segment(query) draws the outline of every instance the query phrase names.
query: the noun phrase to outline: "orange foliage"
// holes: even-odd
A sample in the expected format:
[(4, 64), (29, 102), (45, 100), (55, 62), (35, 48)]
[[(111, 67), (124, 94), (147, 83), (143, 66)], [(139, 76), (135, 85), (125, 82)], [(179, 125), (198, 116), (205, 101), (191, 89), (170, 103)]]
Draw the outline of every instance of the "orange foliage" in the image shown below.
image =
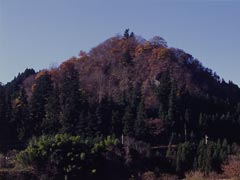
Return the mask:
[(168, 48), (164, 48), (160, 47), (161, 48), (154, 48), (153, 51), (153, 55), (157, 57), (157, 59), (164, 59), (171, 58), (172, 57), (172, 53), (171, 52)]
[(135, 48), (135, 55), (136, 57), (142, 54), (144, 50), (144, 49), (143, 45), (140, 44), (136, 46), (138, 47)]
[(60, 78), (60, 74), (58, 69), (53, 69), (49, 70), (48, 74), (49, 73), (54, 84), (55, 87), (58, 82), (59, 82)]
[(144, 48), (143, 46), (144, 50), (148, 50), (147, 51), (152, 49), (153, 48), (150, 42), (148, 41), (147, 40), (144, 44)]
[(49, 73), (48, 72), (47, 70), (41, 70), (40, 72), (36, 74), (35, 79), (36, 80), (40, 77)]
[(64, 62), (60, 65), (60, 70), (65, 71), (70, 69), (74, 66), (78, 59), (76, 57), (72, 57), (72, 58)]

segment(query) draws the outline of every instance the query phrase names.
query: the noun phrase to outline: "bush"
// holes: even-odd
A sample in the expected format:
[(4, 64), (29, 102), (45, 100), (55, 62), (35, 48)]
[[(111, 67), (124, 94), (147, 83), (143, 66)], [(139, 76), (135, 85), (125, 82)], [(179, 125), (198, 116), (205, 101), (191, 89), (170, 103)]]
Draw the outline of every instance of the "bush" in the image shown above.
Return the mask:
[(19, 163), (28, 166), (32, 166), (36, 172), (42, 175), (42, 176), (59, 178), (66, 177), (71, 179), (78, 178), (89, 179), (93, 179), (103, 173), (104, 164), (111, 160), (120, 161), (116, 152), (121, 152), (116, 150), (116, 149), (120, 148), (118, 140), (110, 136), (104, 139), (102, 138), (87, 140), (84, 139), (79, 136), (71, 136), (67, 134), (58, 134), (54, 136), (42, 136), (38, 138), (33, 139), (25, 150), (21, 152), (17, 155), (17, 159)]

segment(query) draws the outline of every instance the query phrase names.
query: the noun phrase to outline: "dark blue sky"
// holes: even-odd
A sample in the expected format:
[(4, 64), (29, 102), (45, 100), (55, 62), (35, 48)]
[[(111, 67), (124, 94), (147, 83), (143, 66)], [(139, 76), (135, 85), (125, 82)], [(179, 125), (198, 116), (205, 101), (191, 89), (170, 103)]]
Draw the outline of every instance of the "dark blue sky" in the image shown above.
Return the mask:
[(169, 46), (182, 49), (191, 54), (202, 62), (206, 66), (217, 72), (220, 76), (226, 80), (231, 80), (240, 85), (240, 73), (239, 69), (240, 65), (240, 0), (168, 0), (163, 1), (159, 0), (73, 0), (0, 0), (0, 81), (4, 83), (11, 80), (16, 75), (27, 67), (31, 67), (37, 70), (49, 67), (58, 64), (71, 57), (76, 56), (80, 50), (88, 50), (110, 37), (123, 32), (127, 27), (136, 34), (148, 39), (156, 35), (163, 37), (168, 43)]

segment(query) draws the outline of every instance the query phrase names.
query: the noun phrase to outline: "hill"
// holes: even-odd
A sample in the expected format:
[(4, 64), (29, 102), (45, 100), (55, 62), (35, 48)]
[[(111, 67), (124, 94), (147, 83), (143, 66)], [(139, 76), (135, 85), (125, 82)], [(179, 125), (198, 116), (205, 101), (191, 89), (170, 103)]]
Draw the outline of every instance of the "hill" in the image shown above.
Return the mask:
[[(176, 120), (176, 131), (183, 131), (184, 118), (186, 111), (190, 111), (191, 115), (190, 130), (194, 132), (199, 131), (198, 123), (200, 115), (207, 116), (208, 121), (214, 121), (214, 126), (205, 131), (215, 138), (222, 138), (227, 137), (221, 132), (223, 127), (234, 127), (231, 131), (231, 138), (236, 138), (235, 134), (236, 126), (231, 124), (232, 120), (218, 122), (220, 118), (224, 119), (231, 113), (236, 112), (240, 98), (240, 90), (237, 85), (231, 82), (226, 82), (210, 69), (206, 68), (196, 59), (191, 55), (179, 49), (173, 48), (168, 48), (166, 41), (157, 35), (148, 41), (125, 31), (125, 35), (110, 38), (87, 53), (80, 50), (79, 57), (73, 57), (61, 64), (58, 68), (41, 71), (27, 78), (18, 85), (23, 86), (30, 99), (38, 78), (49, 73), (55, 87), (61, 87), (61, 80), (64, 72), (72, 68), (77, 71), (79, 83), (79, 87), (86, 96), (86, 100), (90, 107), (100, 103), (105, 99), (111, 97), (112, 102), (117, 104), (122, 103), (119, 101), (125, 101), (125, 107), (129, 101), (139, 101), (133, 103), (139, 103), (142, 98), (147, 113), (148, 121), (152, 126), (159, 127), (153, 133), (160, 133), (163, 125), (167, 118), (169, 111), (171, 89), (175, 88), (174, 97), (178, 103), (175, 114), (179, 118)], [(164, 117), (158, 113), (161, 106), (164, 110)], [(236, 120), (238, 115), (233, 115)], [(220, 124), (221, 128), (216, 127)]]
[[(119, 35), (108, 39), (88, 52), (79, 51), (79, 57), (73, 57), (62, 63), (59, 67), (43, 70), (37, 73), (32, 69), (28, 69), (23, 73), (19, 74), (12, 82), (0, 87), (0, 140), (3, 152), (13, 149), (26, 149), (20, 153), (19, 157), (23, 164), (37, 165), (36, 170), (41, 171), (39, 167), (46, 163), (57, 168), (56, 172), (49, 173), (57, 173), (56, 177), (70, 171), (70, 178), (80, 173), (80, 177), (92, 177), (89, 173), (94, 165), (93, 161), (108, 163), (113, 163), (113, 172), (120, 166), (125, 178), (133, 174), (137, 176), (147, 170), (160, 169), (158, 173), (168, 172), (178, 174), (180, 178), (188, 170), (199, 170), (205, 173), (212, 171), (222, 172), (222, 163), (227, 162), (228, 155), (235, 155), (239, 152), (240, 134), (240, 88), (232, 82), (226, 82), (211, 70), (205, 67), (191, 55), (179, 49), (168, 47), (166, 41), (157, 35), (148, 41), (126, 30), (123, 36)], [(84, 152), (82, 159), (85, 163), (68, 159), (79, 155)], [(101, 171), (106, 173), (109, 166), (97, 166)], [(47, 159), (55, 155), (60, 158), (58, 162)], [(32, 139), (32, 143), (26, 147), (27, 142)], [(50, 148), (51, 144), (59, 144), (55, 146)], [(88, 160), (84, 161), (85, 154)], [(69, 170), (69, 164), (73, 169)], [(69, 144), (70, 149), (65, 144)], [(43, 160), (38, 162), (38, 158)], [(63, 153), (58, 154), (59, 150)], [(80, 171), (77, 167), (84, 170)]]

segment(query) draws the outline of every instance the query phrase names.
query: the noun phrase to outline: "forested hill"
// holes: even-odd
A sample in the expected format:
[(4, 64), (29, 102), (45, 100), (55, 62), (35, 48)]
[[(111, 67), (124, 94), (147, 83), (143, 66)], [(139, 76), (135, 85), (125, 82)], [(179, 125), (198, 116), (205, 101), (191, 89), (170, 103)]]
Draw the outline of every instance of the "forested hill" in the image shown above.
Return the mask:
[[(105, 96), (111, 96), (115, 99), (123, 92), (135, 89), (139, 90), (141, 95), (144, 96), (146, 106), (158, 107), (158, 101), (155, 96), (153, 86), (158, 86), (166, 73), (171, 81), (174, 81), (182, 93), (187, 92), (195, 94), (214, 96), (224, 100), (228, 99), (233, 102), (237, 103), (240, 99), (240, 92), (238, 86), (231, 82), (227, 83), (214, 72), (212, 70), (205, 67), (199, 61), (189, 54), (180, 49), (172, 48), (168, 48), (166, 41), (157, 35), (148, 41), (132, 33), (131, 35), (118, 36), (110, 38), (87, 53), (80, 50), (79, 57), (74, 57), (66, 61), (58, 68), (48, 71), (55, 83), (59, 83), (63, 71), (69, 64), (73, 64), (79, 76), (80, 88), (86, 92), (94, 96), (94, 100), (99, 101)], [(34, 82), (33, 77), (29, 77), (24, 84), (25, 90), (27, 91), (29, 96), (31, 96), (32, 88)], [(41, 71), (38, 76), (44, 73), (46, 71)]]
[[(238, 126), (238, 113), (240, 110), (238, 106), (240, 99), (240, 90), (237, 85), (231, 82), (226, 82), (210, 69), (206, 68), (196, 59), (182, 50), (168, 47), (166, 42), (163, 38), (156, 36), (149, 40), (144, 39), (126, 31), (122, 37), (121, 35), (110, 38), (87, 53), (80, 50), (79, 57), (73, 57), (66, 61), (56, 68), (47, 70), (43, 70), (37, 73), (31, 69), (27, 69), (24, 73), (20, 74), (11, 82), (1, 87), (1, 99), (4, 99), (1, 111), (4, 123), (14, 125), (21, 129), (27, 128), (26, 123), (31, 131), (23, 130), (16, 132), (16, 136), (20, 137), (36, 135), (42, 134), (45, 130), (43, 124), (48, 122), (45, 116), (57, 116), (55, 117), (46, 117), (54, 120), (59, 125), (53, 128), (55, 133), (63, 127), (64, 118), (69, 119), (63, 115), (70, 116), (74, 116), (72, 120), (78, 123), (80, 114), (86, 117), (88, 113), (95, 117), (99, 109), (113, 112), (106, 115), (100, 115), (108, 130), (106, 134), (110, 133), (112, 114), (118, 114), (121, 118), (129, 110), (133, 119), (137, 118), (137, 110), (139, 105), (144, 104), (144, 108), (145, 113), (144, 122), (151, 123), (157, 123), (163, 131), (165, 124), (171, 124), (177, 133), (183, 133), (183, 125), (187, 123), (189, 134), (192, 132), (198, 133), (198, 138), (201, 138), (200, 134), (208, 133), (217, 138), (218, 137), (222, 138), (226, 137), (237, 138), (235, 134), (230, 135)], [(233, 127), (225, 136), (220, 127)], [(204, 117), (205, 125), (199, 124), (199, 118)], [(18, 109), (23, 107), (28, 115)], [(124, 126), (123, 120), (119, 120), (122, 126)], [(117, 135), (121, 134), (123, 129), (120, 129)], [(48, 112), (48, 110), (53, 111), (57, 112)], [(186, 119), (186, 113), (189, 117)], [(36, 127), (32, 128), (31, 124)], [(68, 107), (68, 103), (72, 106)], [(17, 125), (20, 121), (24, 121)], [(49, 132), (53, 131), (49, 128)], [(60, 127), (57, 131), (56, 127)]]
[[(59, 67), (43, 70), (36, 73), (33, 69), (29, 69), (15, 77), (13, 81), (0, 86), (0, 139), (2, 151), (25, 148), (26, 143), (34, 137), (39, 137), (43, 135), (52, 136), (56, 134), (67, 134), (71, 136), (80, 136), (84, 138), (106, 137), (111, 135), (120, 140), (121, 136), (133, 139), (133, 143), (145, 142), (146, 147), (163, 147), (171, 144), (179, 148), (175, 151), (171, 148), (166, 155), (153, 156), (157, 159), (162, 158), (158, 163), (154, 161), (154, 165), (150, 163), (146, 169), (164, 165), (168, 171), (181, 173), (194, 168), (204, 171), (214, 170), (219, 171), (221, 168), (220, 164), (226, 160), (227, 144), (240, 143), (240, 88), (232, 82), (226, 82), (210, 69), (204, 67), (196, 58), (180, 49), (169, 48), (163, 38), (156, 36), (148, 41), (126, 30), (124, 34), (110, 38), (88, 52), (80, 51), (79, 57), (74, 57), (62, 63)], [(204, 144), (202, 140), (208, 135), (210, 154), (200, 150)], [(187, 156), (187, 160), (177, 155), (178, 150)], [(207, 161), (215, 153), (215, 161)], [(143, 167), (135, 167), (139, 172)], [(125, 161), (130, 161), (134, 163), (134, 159)]]

